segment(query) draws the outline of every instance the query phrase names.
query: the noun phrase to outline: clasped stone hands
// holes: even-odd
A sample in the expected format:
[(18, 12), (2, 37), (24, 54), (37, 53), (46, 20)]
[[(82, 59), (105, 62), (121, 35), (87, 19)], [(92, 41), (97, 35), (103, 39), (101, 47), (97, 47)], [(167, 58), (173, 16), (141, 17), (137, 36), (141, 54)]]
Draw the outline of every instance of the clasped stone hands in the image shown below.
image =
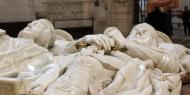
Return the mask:
[(111, 38), (107, 36), (100, 34), (96, 35), (87, 35), (77, 41), (80, 42), (77, 44), (84, 45), (95, 45), (100, 49), (104, 49), (106, 51), (111, 51), (112, 47), (116, 46), (115, 45), (115, 43), (114, 39)]

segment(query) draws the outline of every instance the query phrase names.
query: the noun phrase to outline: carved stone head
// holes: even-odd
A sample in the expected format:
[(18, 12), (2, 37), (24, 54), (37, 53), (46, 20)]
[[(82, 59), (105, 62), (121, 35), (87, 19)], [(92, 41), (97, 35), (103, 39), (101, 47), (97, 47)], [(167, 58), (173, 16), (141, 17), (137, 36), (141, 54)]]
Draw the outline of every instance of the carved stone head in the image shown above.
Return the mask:
[(142, 45), (149, 46), (157, 46), (158, 44), (157, 38), (158, 38), (156, 30), (151, 26), (149, 24), (143, 23), (141, 24), (136, 25), (136, 26), (132, 29), (130, 34), (127, 38), (127, 40), (129, 40)]
[(40, 20), (36, 20), (28, 24), (27, 27), (25, 27), (21, 32), (20, 30), (19, 37), (24, 38), (30, 39), (34, 40), (35, 43), (39, 44), (39, 45), (47, 48), (52, 46), (55, 40), (55, 35), (56, 37), (54, 30), (55, 30), (51, 22), (45, 19), (38, 19)]

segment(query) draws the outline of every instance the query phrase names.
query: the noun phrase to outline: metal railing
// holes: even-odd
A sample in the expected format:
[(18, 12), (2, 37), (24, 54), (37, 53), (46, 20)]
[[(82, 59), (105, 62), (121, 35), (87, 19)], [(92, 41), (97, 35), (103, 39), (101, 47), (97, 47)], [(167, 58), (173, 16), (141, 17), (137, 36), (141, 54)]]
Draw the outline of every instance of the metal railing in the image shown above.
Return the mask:
[(146, 13), (147, 9), (147, 0), (139, 0), (139, 22), (142, 22), (140, 23), (145, 22), (146, 15), (147, 11)]

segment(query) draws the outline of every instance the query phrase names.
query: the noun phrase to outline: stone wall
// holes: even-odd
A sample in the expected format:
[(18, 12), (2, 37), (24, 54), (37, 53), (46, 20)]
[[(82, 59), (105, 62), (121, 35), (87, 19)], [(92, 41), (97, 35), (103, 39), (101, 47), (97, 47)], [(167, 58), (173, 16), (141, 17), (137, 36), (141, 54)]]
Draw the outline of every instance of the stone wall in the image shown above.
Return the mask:
[(132, 0), (104, 0), (104, 2), (100, 2), (100, 6), (96, 8), (95, 13), (96, 13), (95, 18), (95, 33), (102, 33), (106, 27), (114, 26), (118, 28), (126, 37), (128, 35), (133, 23), (134, 11), (133, 7), (134, 5), (134, 1)]
[[(94, 31), (94, 33), (103, 33), (103, 32), (107, 27), (114, 26), (120, 29), (122, 33), (126, 36), (128, 34), (131, 27), (133, 23), (133, 4), (134, 0), (5, 0), (0, 0), (0, 22), (20, 22), (25, 21), (25, 22), (33, 20), (37, 18), (42, 18), (46, 17), (51, 20), (52, 20), (56, 28), (65, 28), (86, 27), (93, 27)], [(95, 1), (99, 1), (100, 2), (96, 2), (96, 7), (95, 5)]]
[(32, 6), (33, 3), (32, 0), (0, 0), (0, 23), (16, 22), (25, 22), (30, 21), (36, 19), (35, 17), (35, 13), (33, 8), (33, 4)]
[(109, 25), (112, 26), (114, 26), (120, 29), (120, 30), (126, 37), (129, 33), (129, 32), (131, 29), (133, 22), (134, 11), (133, 10), (133, 0), (112, 0), (111, 4), (110, 2), (109, 14), (109, 18), (108, 16), (109, 21)]
[[(133, 5), (134, 1), (133, 0), (48, 0), (47, 5), (48, 14), (48, 18), (55, 22), (55, 26), (59, 28), (65, 28), (84, 27), (93, 27), (94, 29), (94, 33), (98, 34), (99, 33), (103, 33), (103, 32), (107, 27), (114, 26), (120, 29), (122, 33), (126, 36), (129, 32), (132, 26), (133, 22), (134, 11), (133, 10)], [(97, 5), (95, 7), (95, 1), (96, 1)]]
[(58, 28), (66, 28), (83, 27), (91, 27), (94, 25), (92, 24), (93, 18), (91, 14), (91, 8), (90, 1), (88, 0), (49, 0), (45, 3), (47, 4), (48, 18), (49, 19), (53, 21), (55, 26)]
[(47, 12), (47, 7), (45, 3), (47, 0), (33, 0), (34, 5), (35, 9), (35, 12)]

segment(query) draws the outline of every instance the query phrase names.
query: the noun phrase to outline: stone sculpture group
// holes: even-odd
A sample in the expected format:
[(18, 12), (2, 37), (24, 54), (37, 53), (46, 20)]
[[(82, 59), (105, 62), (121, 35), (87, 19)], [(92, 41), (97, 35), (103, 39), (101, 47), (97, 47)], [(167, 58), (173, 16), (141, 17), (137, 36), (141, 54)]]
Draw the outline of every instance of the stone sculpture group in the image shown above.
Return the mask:
[(128, 37), (125, 38), (119, 30), (115, 27), (110, 27), (105, 30), (103, 34), (91, 35), (87, 35), (75, 41), (70, 34), (63, 30), (55, 29), (51, 22), (45, 19), (39, 19), (28, 24), (19, 34), (17, 38), (13, 38), (7, 35), (4, 30), (0, 30), (0, 95), (180, 95), (182, 86), (182, 84), (188, 84), (190, 80), (188, 80), (190, 68), (190, 50), (182, 45), (173, 43), (166, 35), (156, 30), (151, 26), (145, 23), (136, 25), (131, 31)]

